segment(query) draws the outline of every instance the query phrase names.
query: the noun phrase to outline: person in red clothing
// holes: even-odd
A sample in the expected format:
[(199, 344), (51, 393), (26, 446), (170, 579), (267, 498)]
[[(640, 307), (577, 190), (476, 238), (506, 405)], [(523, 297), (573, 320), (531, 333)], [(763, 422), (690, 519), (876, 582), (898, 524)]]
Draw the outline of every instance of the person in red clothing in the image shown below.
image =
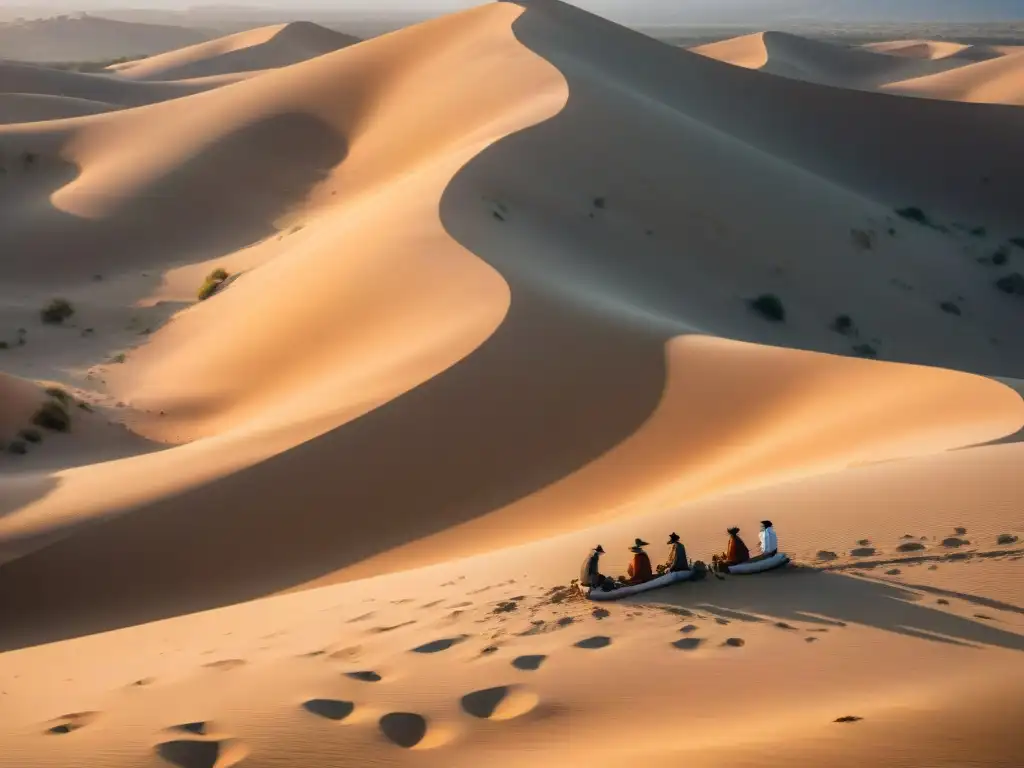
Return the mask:
[(739, 527), (732, 527), (727, 530), (729, 537), (725, 553), (714, 555), (712, 558), (713, 567), (717, 570), (725, 570), (730, 566), (739, 564), (745, 562), (750, 559), (749, 549), (738, 535), (739, 531)]
[(630, 551), (635, 553), (628, 567), (627, 574), (627, 584), (640, 584), (653, 579), (653, 573), (650, 558), (642, 548), (649, 544), (636, 537), (634, 546), (630, 547)]

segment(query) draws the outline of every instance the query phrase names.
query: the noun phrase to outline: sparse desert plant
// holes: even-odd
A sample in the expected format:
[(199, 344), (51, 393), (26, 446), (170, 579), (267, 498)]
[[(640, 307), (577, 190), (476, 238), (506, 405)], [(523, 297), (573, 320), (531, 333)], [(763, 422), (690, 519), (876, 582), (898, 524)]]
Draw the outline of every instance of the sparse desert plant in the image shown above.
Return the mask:
[(944, 301), (939, 304), (941, 310), (946, 313), (958, 316), (962, 314), (960, 307), (955, 303), (951, 301)]
[(845, 314), (841, 314), (834, 319), (831, 325), (832, 330), (843, 335), (852, 335), (856, 333), (855, 325), (851, 317)]
[(125, 362), (126, 358), (125, 353), (119, 353), (111, 358), (111, 363), (117, 364), (121, 364)]
[(215, 294), (220, 287), (229, 277), (229, 273), (222, 268), (218, 268), (209, 273), (197, 294), (200, 301), (206, 300)]
[(44, 323), (51, 324), (61, 324), (73, 315), (75, 311), (72, 305), (66, 299), (56, 298), (46, 307), (41, 312), (41, 318)]
[(864, 357), (877, 357), (878, 353), (875, 347), (869, 344), (859, 344), (852, 347), (853, 352), (858, 355)]
[(42, 435), (38, 430), (30, 428), (20, 430), (18, 436), (23, 440), (30, 443), (38, 443), (42, 442)]
[(851, 240), (854, 246), (860, 250), (871, 250), (874, 244), (875, 238), (875, 233), (869, 230), (855, 229), (850, 230)]
[(773, 294), (763, 294), (749, 301), (750, 307), (767, 319), (778, 322), (785, 322), (785, 310), (782, 302), (780, 298)]
[(1009, 256), (1008, 250), (1003, 246), (994, 252), (991, 258), (991, 262), (996, 265), (1004, 265), (1007, 263)]
[(999, 278), (995, 283), (996, 287), (1003, 292), (1013, 295), (1024, 295), (1024, 275), (1014, 272)]
[(895, 210), (896, 214), (903, 218), (926, 226), (930, 226), (931, 222), (927, 215), (921, 208), (914, 206), (907, 207)]
[(70, 430), (71, 419), (66, 407), (58, 401), (52, 399), (43, 403), (32, 417), (32, 424), (47, 429), (60, 432), (66, 432)]
[(26, 443), (19, 440), (14, 440), (7, 447), (7, 451), (12, 454), (19, 455), (25, 455), (28, 450)]
[(69, 405), (73, 399), (67, 391), (60, 387), (49, 387), (44, 390), (45, 394), (56, 399), (65, 405)]

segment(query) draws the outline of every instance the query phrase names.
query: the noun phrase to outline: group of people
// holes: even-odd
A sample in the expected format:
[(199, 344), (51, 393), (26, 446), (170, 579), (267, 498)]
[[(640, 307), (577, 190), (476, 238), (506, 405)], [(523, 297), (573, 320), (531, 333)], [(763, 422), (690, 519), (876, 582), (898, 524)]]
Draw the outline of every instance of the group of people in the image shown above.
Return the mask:
[[(588, 555), (581, 568), (580, 585), (585, 588), (599, 588), (607, 590), (644, 583), (656, 577), (649, 555), (644, 550), (648, 543), (638, 538), (629, 549), (634, 554), (628, 566), (626, 576), (617, 582), (600, 572), (600, 558), (606, 551), (598, 544)], [(739, 564), (773, 557), (778, 551), (778, 539), (771, 520), (762, 520), (759, 536), (761, 553), (752, 557), (749, 549), (740, 537), (738, 527), (730, 527), (727, 531), (729, 537), (725, 551), (712, 556), (712, 568), (717, 571)], [(657, 576), (691, 570), (685, 547), (677, 533), (672, 532), (668, 540), (669, 550), (667, 559), (656, 567)]]

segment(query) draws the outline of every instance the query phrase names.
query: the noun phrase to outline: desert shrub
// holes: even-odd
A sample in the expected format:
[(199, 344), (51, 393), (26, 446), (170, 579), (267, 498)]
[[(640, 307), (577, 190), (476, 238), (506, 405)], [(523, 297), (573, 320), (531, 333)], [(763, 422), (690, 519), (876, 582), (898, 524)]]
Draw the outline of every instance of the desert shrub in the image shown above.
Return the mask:
[(44, 390), (45, 394), (56, 399), (65, 405), (69, 405), (71, 403), (72, 399), (68, 392), (59, 387), (49, 387)]
[(23, 440), (30, 443), (38, 443), (42, 442), (42, 435), (37, 429), (27, 428), (21, 430), (18, 435)]
[(838, 333), (845, 335), (849, 335), (853, 333), (855, 329), (855, 325), (852, 319), (849, 315), (842, 314), (836, 317), (831, 324), (831, 328)]
[(123, 353), (119, 353), (111, 358), (111, 363), (120, 364), (124, 363), (126, 359), (126, 355)]
[(1007, 263), (1009, 256), (1007, 249), (1001, 248), (994, 252), (991, 258), (992, 263), (996, 265), (1003, 265)]
[(1024, 295), (1024, 275), (1014, 272), (998, 279), (995, 284), (998, 289), (1006, 293), (1013, 295)]
[(931, 226), (931, 221), (921, 208), (913, 206), (894, 210), (896, 214), (905, 219), (927, 226)]
[(37, 426), (55, 431), (66, 432), (70, 430), (70, 416), (64, 405), (58, 401), (54, 400), (50, 400), (42, 404), (32, 418), (32, 423)]
[(24, 441), (16, 440), (8, 444), (7, 450), (9, 453), (19, 455), (25, 455), (27, 452), (27, 446)]
[(869, 344), (859, 344), (852, 347), (853, 352), (862, 357), (877, 357), (878, 352), (877, 352), (876, 348)]
[(75, 311), (72, 305), (67, 300), (60, 298), (56, 298), (46, 307), (41, 312), (41, 318), (44, 323), (53, 324), (61, 324), (73, 315)]
[(751, 308), (767, 319), (778, 322), (784, 322), (785, 318), (785, 310), (781, 299), (773, 294), (762, 294), (749, 302)]
[(962, 314), (961, 310), (958, 305), (953, 302), (949, 301), (944, 301), (939, 304), (942, 311), (950, 314), (958, 316)]
[(229, 277), (229, 273), (225, 269), (218, 268), (209, 273), (200, 288), (197, 295), (200, 301), (206, 300), (215, 294), (220, 287)]

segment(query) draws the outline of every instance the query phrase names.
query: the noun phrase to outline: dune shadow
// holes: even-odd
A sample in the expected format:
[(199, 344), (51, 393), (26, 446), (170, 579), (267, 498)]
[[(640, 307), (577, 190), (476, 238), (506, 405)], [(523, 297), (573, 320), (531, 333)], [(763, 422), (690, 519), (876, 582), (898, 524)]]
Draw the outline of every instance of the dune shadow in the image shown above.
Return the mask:
[[(347, 144), (330, 125), (310, 114), (294, 112), (270, 116), (244, 125), (221, 136), (138, 191), (121, 198), (111, 191), (90, 186), (75, 192), (70, 201), (90, 203), (98, 196), (110, 204), (109, 212), (97, 218), (74, 215), (54, 206), (51, 196), (78, 176), (79, 168), (57, 156), (57, 148), (44, 143), (37, 152), (40, 159), (31, 168), (5, 173), (0, 179), (0, 229), (5, 233), (5, 256), (0, 265), (0, 280), (38, 282), (42, 265), (54, 265), (45, 279), (63, 284), (152, 266), (194, 263), (239, 250), (277, 232), (274, 223), (347, 157)], [(12, 155), (12, 137), (0, 137), (0, 152)], [(68, 259), (69, 244), (73, 244), (76, 258)], [(31, 146), (32, 140), (17, 137), (20, 143)]]
[[(784, 570), (748, 578), (734, 578), (715, 585), (715, 604), (731, 611), (754, 614), (790, 627), (799, 623), (827, 624), (839, 631), (848, 624), (857, 624), (911, 637), (942, 643), (975, 647), (987, 646), (1024, 651), (1024, 635), (999, 629), (927, 606), (921, 600), (921, 596), (905, 586), (832, 572), (808, 570)], [(691, 607), (702, 606), (707, 599), (703, 585), (684, 586), (677, 589), (664, 590), (651, 604)], [(976, 603), (1000, 610), (1022, 611), (1015, 607), (971, 595)], [(922, 591), (946, 592), (922, 587)]]

